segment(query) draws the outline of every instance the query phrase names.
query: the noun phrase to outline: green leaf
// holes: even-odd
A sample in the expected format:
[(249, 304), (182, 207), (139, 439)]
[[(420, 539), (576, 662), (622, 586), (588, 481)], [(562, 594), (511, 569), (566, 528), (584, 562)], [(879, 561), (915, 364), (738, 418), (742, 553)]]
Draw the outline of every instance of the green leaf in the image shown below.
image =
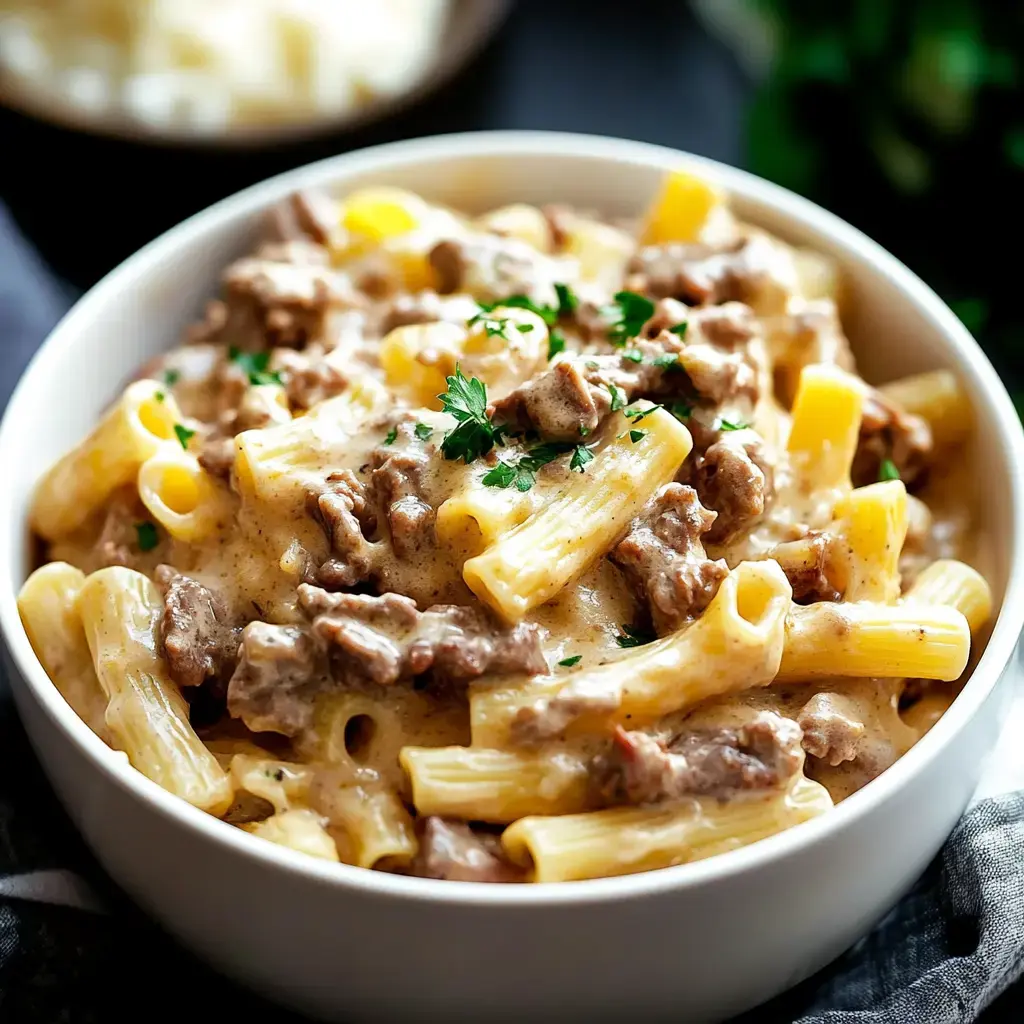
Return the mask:
[(397, 428), (393, 428), (388, 433), (384, 439), (383, 444), (388, 446), (393, 445), (397, 437)]
[(569, 467), (571, 471), (584, 472), (587, 464), (593, 460), (595, 456), (591, 450), (583, 445), (577, 445), (573, 452)]
[(421, 422), (417, 422), (414, 428), (414, 433), (417, 438), (424, 441), (429, 440), (433, 433), (433, 428), (426, 424)]
[(534, 327), (533, 323), (526, 323), (522, 324), (517, 324), (516, 330), (520, 333), (528, 333), (533, 331)]
[(693, 407), (685, 401), (680, 400), (672, 403), (668, 407), (669, 412), (677, 419), (684, 422), (690, 418), (693, 411)]
[(660, 404), (656, 404), (646, 409), (640, 409), (635, 406), (628, 408), (624, 410), (624, 415), (631, 420), (634, 425), (654, 412), (663, 406)]
[(229, 359), (238, 366), (247, 376), (250, 384), (255, 386), (273, 384), (282, 385), (282, 379), (279, 372), (268, 372), (267, 368), (271, 354), (266, 351), (251, 353), (242, 351), (233, 346), (229, 350)]
[(622, 627), (622, 634), (615, 636), (617, 645), (622, 648), (632, 648), (642, 646), (653, 642), (656, 638), (654, 635), (625, 624)]
[(163, 381), (167, 386), (172, 387), (180, 380), (181, 374), (179, 370), (175, 369), (169, 369), (164, 371), (163, 376)]
[(563, 334), (557, 328), (550, 330), (548, 348), (548, 360), (551, 360), (566, 349), (566, 340)]
[(744, 430), (750, 428), (751, 424), (742, 421), (738, 422), (733, 422), (723, 418), (718, 421), (717, 429), (723, 432), (727, 432)]
[(614, 384), (609, 384), (608, 387), (611, 397), (610, 411), (614, 413), (623, 409), (627, 404), (627, 397), (625, 391)]
[(626, 350), (621, 353), (622, 358), (631, 362), (639, 364), (643, 361), (643, 355), (639, 350), (633, 349)]
[(610, 339), (616, 344), (624, 344), (628, 339), (638, 337), (645, 323), (654, 315), (655, 307), (654, 302), (644, 296), (634, 292), (624, 290), (614, 294), (614, 303), (604, 308), (602, 312), (613, 320), (608, 332)]
[(631, 429), (629, 432), (629, 436), (632, 443), (635, 444), (642, 440), (647, 435), (647, 431), (643, 430)]
[(880, 464), (878, 477), (879, 481), (883, 481), (900, 480), (901, 478), (898, 468), (890, 458), (884, 458)]
[(688, 322), (683, 321), (669, 328), (670, 332), (680, 337), (680, 338), (685, 337), (688, 329)]
[(159, 391), (155, 393), (156, 401), (161, 404), (165, 403), (166, 399), (166, 395), (163, 391)]
[(468, 464), (491, 451), (495, 445), (504, 443), (504, 428), (492, 426), (487, 414), (486, 385), (476, 377), (466, 378), (458, 365), (455, 374), (446, 378), (448, 390), (437, 397), (442, 403), (443, 411), (454, 417), (458, 422), (458, 426), (446, 435), (441, 446), (442, 453), (449, 460), (461, 459)]
[(482, 483), (486, 486), (493, 487), (506, 488), (512, 484), (516, 478), (517, 473), (516, 467), (503, 461), (499, 460), (497, 464), (482, 477)]
[(579, 663), (582, 659), (582, 655), (574, 655), (560, 660), (557, 664), (562, 667), (572, 667)]
[(147, 552), (153, 549), (158, 545), (159, 541), (158, 531), (156, 525), (151, 522), (145, 521), (134, 524), (137, 536), (137, 545), (140, 551)]
[(652, 359), (652, 365), (661, 369), (670, 370), (674, 368), (681, 368), (678, 353), (664, 353), (657, 356)]
[(558, 315), (565, 317), (572, 315), (578, 307), (579, 303), (579, 299), (569, 285), (561, 283), (555, 283), (554, 287), (558, 301)]
[(187, 428), (181, 424), (176, 423), (173, 428), (175, 434), (182, 448), (187, 450), (190, 439), (195, 435), (196, 431)]

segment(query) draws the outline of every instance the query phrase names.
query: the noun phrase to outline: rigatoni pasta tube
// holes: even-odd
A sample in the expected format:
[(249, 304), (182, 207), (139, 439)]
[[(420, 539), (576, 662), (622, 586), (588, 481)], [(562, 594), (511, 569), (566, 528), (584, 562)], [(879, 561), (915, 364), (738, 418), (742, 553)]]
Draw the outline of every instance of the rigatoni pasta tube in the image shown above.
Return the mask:
[(86, 579), (79, 596), (80, 613), (99, 682), (109, 699), (105, 722), (135, 768), (167, 790), (216, 816), (225, 812), (232, 801), (232, 787), (227, 775), (190, 726), (187, 704), (169, 677), (157, 650), (157, 630), (164, 603), (155, 585), (142, 574), (120, 566), (97, 570)]
[(907, 495), (905, 485), (898, 479), (856, 488), (837, 504), (835, 511), (838, 529), (844, 543), (842, 562), (846, 570), (844, 593), (847, 602), (865, 600), (892, 603), (900, 596), (899, 556), (906, 538), (908, 526)]
[(361, 867), (370, 868), (384, 860), (393, 865), (409, 864), (416, 855), (418, 846), (412, 818), (395, 792), (387, 787), (371, 784), (342, 787), (328, 794), (322, 790), (318, 805), (327, 815), (330, 826), (341, 829), (345, 837), (340, 837), (343, 860)]
[(177, 444), (173, 427), (180, 422), (181, 415), (172, 396), (155, 381), (141, 380), (130, 385), (84, 442), (63, 457), (44, 477), (36, 492), (30, 515), (31, 527), (46, 540), (53, 540), (76, 529), (120, 486), (134, 481), (139, 466), (168, 441)]
[(792, 422), (787, 447), (795, 471), (815, 490), (824, 490), (848, 485), (850, 470), (857, 445), (863, 400), (863, 385), (858, 379), (836, 367), (823, 364), (813, 364), (803, 368), (792, 410)]
[(784, 792), (738, 796), (724, 803), (708, 796), (641, 808), (617, 808), (572, 815), (522, 818), (504, 831), (501, 841), (509, 858), (523, 867), (532, 867), (534, 882), (570, 881), (642, 872), (698, 860), (750, 844), (822, 814), (834, 805), (825, 787), (799, 774)]
[(251, 834), (302, 853), (321, 859), (337, 862), (340, 858), (334, 841), (324, 826), (322, 817), (308, 808), (297, 808), (275, 814), (259, 822), (244, 824), (240, 827)]
[(964, 616), (956, 609), (933, 604), (888, 605), (874, 602), (830, 603), (823, 602), (804, 607), (794, 606), (786, 621), (785, 645), (777, 682), (794, 682), (832, 676), (897, 678), (905, 677), (951, 681), (959, 677), (966, 667), (970, 649), (970, 629)]
[(440, 815), (505, 824), (528, 815), (564, 814), (586, 809), (588, 802), (588, 771), (584, 759), (566, 752), (544, 751), (540, 753), (508, 751), (471, 747), (446, 747), (438, 748), (404, 747), (400, 760), (410, 779), (414, 804), (419, 815)]
[(463, 486), (441, 504), (437, 511), (436, 530), (439, 541), (444, 544), (456, 544), (463, 543), (480, 550), (494, 543), (503, 535), (523, 523), (553, 497), (540, 479), (529, 491), (523, 492), (515, 488), (502, 489), (486, 486), (480, 481), (490, 467), (479, 470), (474, 466), (470, 468)]
[(17, 604), (26, 633), (36, 655), (49, 677), (72, 709), (105, 741), (109, 743), (113, 740), (104, 722), (107, 699), (97, 679), (78, 607), (78, 598), (86, 577), (82, 571), (64, 562), (52, 562), (34, 571), (19, 591)]
[(527, 682), (496, 685), (477, 684), (470, 698), (473, 746), (503, 747), (515, 736), (529, 736), (528, 722), (558, 721), (571, 734), (595, 730), (617, 722), (640, 723), (650, 721), (705, 699), (770, 683), (777, 673), (782, 655), (786, 614), (791, 604), (791, 588), (781, 568), (773, 561), (743, 562), (726, 577), (704, 614), (692, 624), (667, 637), (599, 667), (556, 677), (537, 677)]
[(962, 441), (970, 434), (973, 421), (973, 412), (969, 398), (954, 374), (944, 369), (907, 377), (882, 385), (878, 390), (902, 409), (925, 419), (930, 426), (935, 444), (939, 447), (947, 447)]
[(217, 484), (189, 452), (167, 446), (145, 461), (138, 471), (137, 486), (140, 498), (152, 516), (173, 538), (190, 543), (202, 541), (231, 520), (231, 504), (228, 492)]
[(971, 566), (957, 560), (937, 560), (920, 573), (905, 596), (906, 603), (947, 606), (955, 609), (964, 615), (969, 625), (972, 635), (977, 633), (990, 617), (992, 612), (992, 593), (988, 582)]
[(465, 562), (463, 576), (468, 586), (484, 602), (509, 621), (517, 621), (534, 608), (545, 603), (609, 549), (633, 517), (659, 487), (671, 480), (693, 445), (687, 428), (660, 408), (644, 417), (645, 437), (637, 444), (629, 438), (630, 421), (621, 413), (610, 418), (610, 439), (581, 473), (573, 473), (561, 494), (480, 554)]

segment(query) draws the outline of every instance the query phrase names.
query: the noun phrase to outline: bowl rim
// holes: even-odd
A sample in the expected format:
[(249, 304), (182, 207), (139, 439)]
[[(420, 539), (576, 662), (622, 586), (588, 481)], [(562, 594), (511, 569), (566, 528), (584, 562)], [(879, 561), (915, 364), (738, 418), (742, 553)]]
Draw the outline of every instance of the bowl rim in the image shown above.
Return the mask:
[[(425, 137), (367, 148), (309, 164), (253, 185), (192, 216), (142, 248), (109, 273), (77, 302), (43, 343), (19, 381), (0, 425), (0, 466), (19, 443), (19, 423), (32, 405), (36, 382), (75, 363), (65, 355), (73, 350), (79, 326), (147, 271), (161, 264), (191, 238), (216, 235), (224, 228), (298, 189), (377, 171), (404, 169), (436, 160), (490, 156), (508, 157), (566, 156), (649, 169), (689, 169), (713, 179), (731, 193), (768, 208), (795, 227), (825, 237), (848, 256), (869, 263), (890, 279), (943, 339), (943, 347), (978, 394), (984, 395), (994, 422), (1011, 505), (1011, 547), (1005, 597), (987, 644), (967, 684), (933, 728), (888, 770), (826, 814), (751, 845), (700, 861), (636, 874), (570, 882), (509, 886), (415, 878), (323, 861), (253, 837), (179, 799), (133, 769), (90, 730), (63, 699), (36, 658), (20, 620), (14, 591), (0, 585), (0, 625), (19, 680), (65, 739), (115, 785), (174, 824), (258, 866), (283, 871), (325, 885), (380, 897), (480, 907), (599, 904), (724, 882), (780, 862), (853, 825), (887, 802), (938, 758), (986, 700), (1010, 662), (1024, 623), (1024, 466), (1024, 431), (1006, 389), (977, 343), (936, 293), (899, 261), (857, 229), (808, 200), (752, 174), (703, 157), (648, 143), (591, 135), (538, 131), (487, 131)], [(25, 538), (26, 509), (5, 493), (0, 500), (0, 520), (14, 518), (20, 529), (0, 531), (0, 580), (11, 578), (18, 537)]]

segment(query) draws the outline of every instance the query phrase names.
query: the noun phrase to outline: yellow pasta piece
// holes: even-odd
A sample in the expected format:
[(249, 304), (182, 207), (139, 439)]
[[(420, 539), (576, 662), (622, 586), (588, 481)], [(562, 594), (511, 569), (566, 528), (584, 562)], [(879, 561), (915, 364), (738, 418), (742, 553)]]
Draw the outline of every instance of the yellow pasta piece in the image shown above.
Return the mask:
[(787, 447), (794, 469), (810, 488), (819, 491), (849, 485), (849, 475), (858, 440), (863, 400), (863, 385), (857, 378), (833, 366), (815, 364), (803, 368), (792, 411), (792, 423)]
[(313, 779), (313, 769), (306, 765), (247, 754), (235, 754), (230, 760), (230, 774), (235, 786), (263, 799), (272, 804), (277, 814), (308, 803), (310, 787)]
[(345, 835), (336, 837), (341, 846), (342, 859), (360, 867), (371, 868), (385, 860), (389, 866), (405, 865), (411, 862), (419, 850), (412, 818), (395, 792), (389, 788), (371, 784), (343, 787), (323, 797), (321, 803), (332, 828), (340, 829)]
[[(702, 616), (676, 633), (598, 667), (567, 675), (501, 682), (501, 686), (476, 684), (470, 698), (473, 746), (502, 747), (520, 730), (546, 713), (571, 735), (607, 728), (614, 722), (644, 723), (712, 697), (769, 684), (776, 676), (782, 656), (786, 615), (791, 603), (791, 588), (782, 570), (773, 561), (743, 562), (731, 572)], [(599, 698), (601, 710), (593, 710), (593, 703), (581, 698)]]
[(86, 577), (80, 570), (64, 562), (51, 562), (32, 573), (19, 592), (17, 600), (20, 615), (29, 640), (37, 657), (53, 683), (70, 706), (95, 733), (110, 744), (113, 740), (105, 722), (107, 699), (96, 677), (78, 606), (78, 598)]
[(718, 188), (687, 172), (677, 171), (665, 175), (660, 191), (646, 217), (641, 236), (644, 244), (658, 244), (670, 242), (695, 242), (700, 240), (701, 233), (714, 211), (725, 205), (725, 196)]
[(692, 440), (684, 425), (660, 408), (642, 420), (646, 435), (638, 444), (629, 439), (630, 422), (621, 412), (610, 418), (609, 440), (581, 474), (574, 474), (561, 494), (481, 553), (465, 563), (463, 573), (466, 583), (482, 601), (509, 621), (518, 621), (532, 609), (548, 601), (609, 549), (633, 517), (660, 486), (670, 481), (691, 449)]
[(243, 432), (236, 437), (235, 473), (242, 496), (254, 496), (261, 500), (290, 499), (303, 495), (310, 481), (322, 479), (324, 467), (340, 464), (352, 436), (365, 421), (386, 411), (394, 401), (382, 385), (367, 377), (355, 382), (341, 395), (319, 403), (306, 415), (283, 424)]
[(832, 676), (897, 678), (904, 677), (949, 680), (959, 678), (966, 666), (970, 649), (970, 629), (964, 616), (954, 608), (930, 604), (909, 603), (893, 605), (870, 602), (838, 603), (822, 602), (804, 607), (793, 606), (787, 621), (784, 651), (777, 682), (794, 682)]
[(906, 488), (900, 480), (882, 482), (854, 489), (836, 506), (835, 515), (844, 544), (842, 561), (846, 570), (844, 594), (846, 601), (874, 601), (893, 603), (900, 595), (899, 557), (907, 534), (908, 516)]
[(906, 377), (881, 386), (878, 391), (907, 412), (922, 417), (929, 423), (935, 444), (939, 447), (948, 447), (963, 441), (970, 435), (973, 424), (973, 412), (969, 397), (954, 374), (944, 369)]
[(588, 218), (575, 217), (570, 220), (568, 236), (564, 251), (578, 260), (580, 277), (585, 281), (617, 282), (622, 280), (626, 264), (635, 251), (635, 240), (629, 234), (614, 227)]
[(105, 722), (134, 767), (163, 788), (214, 815), (223, 814), (232, 803), (233, 791), (229, 778), (189, 724), (187, 704), (167, 674), (166, 667), (157, 653), (159, 621), (163, 611), (163, 600), (155, 585), (142, 574), (120, 566), (96, 571), (85, 580), (78, 599), (84, 630), (100, 684), (109, 699)]
[(381, 341), (380, 358), (389, 389), (412, 405), (438, 410), (443, 406), (438, 396), (446, 390), (446, 380), (460, 364), (466, 376), (482, 379), (491, 399), (501, 398), (547, 365), (548, 329), (540, 317), (524, 309), (513, 307), (499, 307), (468, 328), (443, 322), (402, 326), (394, 329)]
[(244, 824), (239, 827), (255, 836), (317, 858), (337, 862), (339, 858), (335, 842), (325, 828), (322, 817), (306, 807), (277, 813), (262, 821)]
[(488, 212), (477, 218), (476, 225), (481, 231), (519, 239), (541, 252), (550, 252), (552, 240), (550, 227), (547, 219), (541, 210), (534, 206), (523, 204), (511, 204)]
[(793, 249), (793, 259), (798, 281), (798, 289), (801, 297), (808, 300), (829, 299), (838, 303), (841, 297), (841, 277), (837, 260), (823, 253), (805, 248)]
[(104, 504), (114, 490), (133, 481), (140, 465), (168, 441), (178, 444), (173, 428), (181, 421), (181, 415), (171, 393), (164, 391), (156, 381), (142, 380), (130, 385), (85, 441), (66, 455), (44, 476), (37, 489), (30, 513), (31, 528), (45, 539), (52, 540), (67, 534), (83, 524), (90, 515)]
[(909, 604), (937, 605), (953, 608), (965, 616), (972, 635), (976, 635), (991, 617), (993, 604), (991, 589), (984, 577), (967, 564), (954, 560), (938, 560), (923, 570), (905, 595), (905, 601)]
[(350, 247), (370, 249), (388, 239), (408, 233), (419, 227), (429, 206), (419, 195), (397, 188), (376, 186), (359, 190), (349, 195), (342, 204), (341, 217), (342, 226), (348, 234)]
[(140, 499), (153, 517), (173, 538), (190, 543), (199, 542), (223, 527), (232, 517), (232, 507), (229, 493), (217, 484), (199, 464), (195, 456), (188, 452), (167, 446), (147, 460), (139, 469), (137, 483)]
[(745, 846), (820, 815), (833, 807), (826, 788), (799, 774), (784, 792), (737, 796), (724, 804), (711, 796), (640, 808), (620, 808), (552, 817), (525, 817), (506, 828), (501, 841), (510, 859), (524, 867), (532, 867), (534, 882), (569, 881), (641, 872), (699, 860)]
[(442, 544), (461, 547), (478, 553), (526, 520), (543, 506), (551, 496), (551, 491), (540, 480), (526, 493), (514, 488), (503, 489), (485, 486), (481, 481), (488, 469), (478, 470), (474, 468), (465, 477), (461, 487), (438, 507), (436, 521), (436, 535)]
[(408, 746), (401, 751), (401, 762), (410, 779), (414, 804), (419, 815), (440, 815), (505, 824), (527, 815), (546, 815), (570, 813), (585, 809), (588, 804), (588, 772), (585, 759), (567, 752), (545, 750), (541, 753), (508, 751), (471, 747), (419, 748)]

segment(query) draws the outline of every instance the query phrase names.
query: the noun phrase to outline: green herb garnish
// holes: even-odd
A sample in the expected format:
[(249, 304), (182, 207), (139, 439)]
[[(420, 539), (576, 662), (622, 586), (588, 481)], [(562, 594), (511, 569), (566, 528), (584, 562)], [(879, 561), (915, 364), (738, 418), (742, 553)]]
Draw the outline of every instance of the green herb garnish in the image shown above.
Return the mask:
[(659, 403), (647, 409), (642, 410), (635, 407), (625, 408), (624, 415), (631, 420), (634, 425), (654, 412), (662, 407)]
[(562, 667), (572, 667), (579, 663), (582, 659), (582, 655), (575, 655), (560, 660), (557, 664)]
[(643, 361), (643, 355), (639, 350), (633, 349), (625, 351), (621, 354), (622, 358), (631, 362), (639, 364)]
[(498, 464), (482, 477), (482, 482), (486, 486), (506, 488), (514, 484), (519, 491), (528, 492), (536, 482), (536, 473), (544, 466), (577, 447), (568, 443), (556, 443), (552, 442), (538, 445), (530, 449), (514, 462), (499, 460)]
[(750, 428), (751, 424), (742, 421), (738, 422), (733, 422), (723, 418), (718, 421), (718, 430), (725, 432), (744, 430)]
[(559, 316), (567, 317), (572, 315), (578, 307), (579, 303), (579, 299), (569, 285), (561, 283), (555, 283), (554, 288), (558, 301), (558, 307), (557, 312)]
[(158, 403), (164, 403), (166, 399), (166, 395), (163, 391), (159, 391), (155, 393), (155, 398)]
[(610, 412), (616, 412), (622, 410), (627, 404), (627, 397), (625, 391), (614, 384), (608, 384), (607, 386), (611, 396), (611, 401)]
[(458, 365), (454, 375), (447, 378), (448, 391), (438, 396), (444, 411), (454, 417), (459, 424), (446, 435), (441, 445), (442, 454), (449, 460), (461, 459), (468, 464), (491, 451), (495, 445), (504, 443), (505, 428), (493, 426), (487, 415), (486, 385), (476, 377), (466, 378)]
[(167, 386), (172, 387), (180, 380), (181, 372), (176, 369), (169, 369), (164, 371), (163, 376), (163, 381)]
[(686, 336), (688, 328), (688, 322), (684, 321), (673, 326), (668, 329), (671, 333), (675, 334), (681, 338)]
[(530, 323), (525, 323), (517, 325), (516, 330), (520, 333), (528, 333), (533, 331), (534, 325)]
[(880, 482), (884, 481), (901, 480), (899, 469), (891, 458), (886, 458), (881, 461), (879, 468), (878, 479)]
[(571, 471), (584, 472), (587, 464), (592, 461), (595, 457), (592, 451), (584, 445), (577, 445), (570, 461), (569, 467)]
[(647, 431), (643, 430), (631, 429), (629, 435), (631, 442), (635, 444), (642, 440), (647, 435)]
[(566, 349), (566, 340), (563, 334), (557, 329), (552, 329), (549, 334), (548, 357), (549, 362)]
[(187, 450), (189, 441), (197, 432), (187, 428), (181, 424), (176, 423), (173, 428), (175, 434), (183, 449)]
[(159, 538), (156, 525), (151, 522), (144, 521), (135, 524), (135, 528), (137, 537), (137, 545), (140, 551), (147, 552), (155, 548), (159, 542)]
[(417, 422), (414, 428), (414, 433), (417, 438), (424, 441), (429, 440), (433, 433), (433, 428), (426, 424), (421, 422)]
[(279, 372), (267, 372), (270, 355), (267, 351), (252, 353), (242, 351), (233, 346), (229, 350), (229, 359), (239, 367), (247, 376), (250, 384), (256, 386), (272, 384), (281, 385), (283, 382)]
[(638, 630), (631, 626), (623, 624), (622, 629), (622, 634), (616, 636), (615, 639), (619, 647), (624, 648), (632, 648), (642, 646), (653, 642), (656, 638), (654, 635)]
[(655, 305), (651, 300), (640, 294), (629, 291), (620, 291), (614, 295), (614, 303), (602, 309), (602, 313), (614, 320), (608, 330), (610, 340), (616, 344), (624, 344), (628, 339), (638, 337), (645, 323), (654, 315)]
[(384, 439), (383, 444), (388, 446), (393, 445), (397, 438), (398, 431), (393, 426)]
[(525, 309), (541, 317), (549, 327), (557, 321), (558, 312), (556, 308), (536, 303), (526, 295), (518, 294), (493, 302), (479, 302), (480, 312), (467, 322), (471, 326), (496, 309), (503, 307), (508, 308), (520, 308)]
[(659, 368), (668, 370), (677, 368), (681, 368), (678, 353), (664, 353), (657, 356), (652, 359), (652, 365)]
[(691, 416), (693, 411), (693, 407), (685, 401), (680, 400), (672, 403), (668, 406), (668, 411), (676, 418), (681, 421), (687, 421)]

